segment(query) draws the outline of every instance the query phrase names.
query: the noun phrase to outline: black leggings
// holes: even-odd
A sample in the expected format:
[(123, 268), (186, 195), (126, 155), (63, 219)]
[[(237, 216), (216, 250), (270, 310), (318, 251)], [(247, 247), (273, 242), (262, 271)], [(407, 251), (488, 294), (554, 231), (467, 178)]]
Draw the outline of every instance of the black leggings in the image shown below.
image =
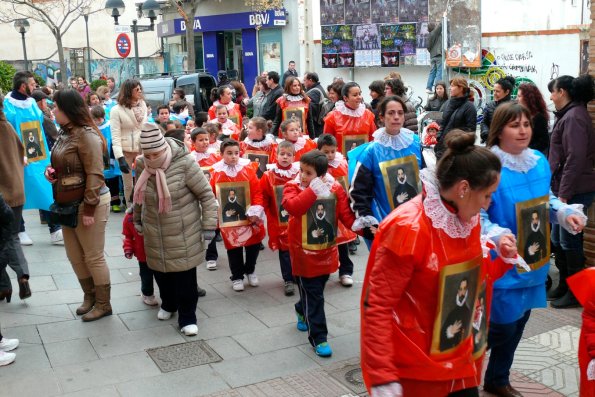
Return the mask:
[(448, 394), (448, 397), (479, 397), (479, 392), (477, 387), (472, 387), (474, 388), (470, 388), (464, 389), (454, 392)]

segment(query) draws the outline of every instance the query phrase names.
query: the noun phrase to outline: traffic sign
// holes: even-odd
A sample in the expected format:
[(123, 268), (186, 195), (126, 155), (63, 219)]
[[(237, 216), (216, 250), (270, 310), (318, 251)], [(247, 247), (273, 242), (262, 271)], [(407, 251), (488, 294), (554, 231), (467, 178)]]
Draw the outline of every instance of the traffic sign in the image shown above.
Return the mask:
[(115, 33), (129, 33), (131, 32), (131, 28), (130, 25), (114, 25), (114, 29)]
[(129, 37), (126, 33), (122, 33), (117, 36), (116, 43), (116, 48), (117, 52), (120, 57), (125, 58), (130, 54), (131, 50), (131, 41)]

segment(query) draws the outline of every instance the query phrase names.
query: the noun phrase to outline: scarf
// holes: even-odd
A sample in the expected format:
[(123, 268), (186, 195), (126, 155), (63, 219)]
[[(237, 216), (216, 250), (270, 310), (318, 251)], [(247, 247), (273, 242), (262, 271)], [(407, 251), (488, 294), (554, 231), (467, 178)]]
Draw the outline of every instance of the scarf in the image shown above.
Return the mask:
[(171, 148), (168, 144), (165, 151), (156, 160), (151, 160), (144, 158), (145, 167), (138, 180), (134, 190), (134, 203), (144, 204), (144, 195), (149, 177), (155, 175), (156, 179), (157, 191), (159, 199), (159, 204), (158, 213), (166, 213), (172, 210), (172, 204), (170, 192), (167, 185), (167, 181), (165, 175), (165, 171), (170, 165), (172, 158), (172, 152)]

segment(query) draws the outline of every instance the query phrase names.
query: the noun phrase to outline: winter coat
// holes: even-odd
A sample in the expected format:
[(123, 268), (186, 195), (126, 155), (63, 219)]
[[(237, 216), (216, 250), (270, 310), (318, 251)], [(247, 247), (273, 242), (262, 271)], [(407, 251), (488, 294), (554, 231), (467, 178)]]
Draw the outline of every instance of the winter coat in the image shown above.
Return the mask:
[(293, 96), (285, 94), (276, 100), (277, 107), (274, 122), (273, 120), (272, 133), (278, 136), (279, 128), (282, 122), (286, 120), (286, 111), (301, 110), (301, 120), (299, 120), (301, 129), (304, 136), (308, 136), (313, 139), (314, 137), (314, 126), (312, 116), (309, 110), (310, 101), (308, 97), (296, 100), (291, 100), (290, 97), (300, 97), (302, 96)]
[(532, 117), (532, 137), (529, 146), (531, 148), (539, 151), (547, 156), (548, 151), (549, 147), (549, 131), (548, 120), (542, 113), (538, 113)]
[(430, 31), (428, 49), (430, 53), (431, 58), (440, 57), (442, 56), (442, 24), (438, 23), (435, 28), (431, 33)]
[(417, 117), (415, 109), (413, 105), (410, 101), (406, 101), (406, 107), (407, 105), (403, 127), (411, 131), (416, 132), (418, 131), (418, 124)]
[(360, 141), (358, 145), (372, 140), (372, 134), (376, 131), (375, 115), (362, 104), (355, 110), (348, 108), (343, 101), (336, 101), (334, 109), (325, 118), (324, 132), (332, 135), (336, 138), (338, 151), (346, 155), (350, 148), (346, 147), (347, 141), (355, 142)]
[(2, 113), (0, 113), (0, 147), (2, 147), (2, 154), (0, 157), (0, 194), (3, 194), (7, 204), (11, 207), (16, 207), (21, 206), (25, 203), (24, 180), (24, 170), (23, 159), (25, 155), (25, 149), (19, 137), (12, 126), (6, 119)]
[[(283, 95), (283, 89), (281, 85), (278, 86), (270, 90), (266, 97), (265, 101), (263, 105), (261, 117), (266, 118), (264, 119), (273, 121), (276, 115), (277, 105), (276, 101)], [(275, 135), (277, 135), (276, 131), (270, 131)]]
[(510, 94), (500, 100), (496, 101), (489, 102), (485, 107), (483, 111), (483, 117), (481, 125), (481, 132), (480, 134), (482, 142), (486, 142), (488, 137), (492, 119), (495, 111), (498, 106), (503, 103), (510, 101), (511, 99)]
[(111, 109), (110, 114), (110, 122), (112, 137), (112, 146), (115, 159), (118, 159), (124, 156), (123, 152), (127, 152), (140, 153), (140, 128), (143, 123), (147, 121), (147, 108), (145, 102), (141, 101), (140, 106), (144, 111), (145, 117), (139, 122), (138, 122), (131, 108), (124, 107), (118, 104)]
[(552, 173), (552, 191), (557, 197), (569, 200), (576, 194), (594, 192), (595, 188), (595, 137), (590, 116), (586, 108), (583, 104), (572, 102), (560, 111), (555, 112), (556, 120), (551, 136), (549, 155), (550, 169)]
[(425, 107), (424, 106), (424, 110), (429, 111), (441, 111), (442, 108), (443, 110), (443, 105), (449, 100), (445, 98), (441, 98), (435, 97), (433, 99), (429, 99)]
[(444, 106), (443, 117), (440, 122), (441, 128), (434, 150), (438, 160), (440, 158), (446, 149), (444, 141), (447, 134), (454, 129), (460, 129), (464, 131), (471, 132), (475, 134), (477, 126), (477, 112), (472, 102), (470, 102), (468, 96), (464, 96), (462, 97), (458, 97), (450, 98)]
[[(165, 170), (168, 188), (171, 194), (172, 210), (166, 213), (158, 213), (158, 196), (156, 182), (156, 176), (152, 175), (148, 179), (144, 197), (145, 201), (142, 206), (135, 203), (134, 210), (134, 220), (136, 225), (141, 225), (145, 242), (145, 249), (148, 267), (153, 270), (161, 272), (183, 272), (198, 266), (204, 261), (205, 246), (202, 231), (209, 230), (214, 231), (217, 227), (217, 205), (211, 189), (204, 175), (193, 156), (189, 156), (183, 144), (171, 138), (165, 138), (172, 151), (172, 158), (170, 166)], [(136, 172), (140, 177), (145, 167), (143, 157), (138, 157), (136, 163)]]
[(140, 235), (134, 226), (133, 214), (127, 212), (124, 218), (123, 222), (123, 226), (122, 233), (124, 237), (123, 242), (123, 249), (125, 254), (129, 253), (135, 256), (139, 262), (146, 262), (146, 256), (144, 246), (144, 237)]
[(9, 243), (12, 239), (13, 231), (13, 226), (14, 218), (12, 209), (10, 207), (4, 200), (2, 193), (0, 191), (0, 265), (5, 265), (8, 261), (8, 257)]

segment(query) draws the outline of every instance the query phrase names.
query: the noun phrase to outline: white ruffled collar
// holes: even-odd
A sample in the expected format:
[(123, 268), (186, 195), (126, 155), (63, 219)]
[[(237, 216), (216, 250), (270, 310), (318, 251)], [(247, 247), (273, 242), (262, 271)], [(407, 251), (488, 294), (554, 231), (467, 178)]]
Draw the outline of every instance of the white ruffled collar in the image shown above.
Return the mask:
[(425, 213), (430, 219), (434, 228), (440, 229), (446, 233), (450, 238), (466, 238), (470, 235), (473, 228), (477, 226), (479, 219), (479, 213), (469, 222), (464, 222), (454, 213), (448, 210), (444, 204), (440, 195), (438, 184), (434, 172), (426, 168), (420, 171), (419, 175), (425, 189), (426, 195), (423, 200), (423, 205)]
[(217, 172), (224, 172), (228, 176), (232, 178), (237, 176), (237, 175), (246, 165), (250, 164), (250, 159), (240, 158), (239, 157), (237, 165), (229, 165), (224, 162), (224, 160), (221, 160), (213, 165), (213, 170)]
[(297, 95), (285, 94), (285, 97), (287, 101), (294, 102), (303, 101), (304, 99), (304, 97), (300, 94)]
[(110, 126), (110, 122), (109, 120), (105, 120), (103, 124), (97, 127), (100, 129), (100, 130), (109, 126)]
[(406, 128), (401, 128), (399, 134), (393, 135), (386, 133), (385, 128), (383, 127), (373, 133), (374, 142), (376, 142), (383, 146), (392, 148), (396, 150), (402, 150), (408, 147), (413, 143), (414, 139), (414, 133)]
[(299, 136), (296, 142), (294, 142), (288, 141), (294, 145), (294, 149), (296, 153), (297, 152), (301, 150), (305, 147), (306, 143), (306, 137), (305, 139), (302, 135), (300, 138)]
[(252, 147), (259, 148), (266, 148), (275, 143), (275, 138), (274, 136), (270, 134), (266, 134), (264, 139), (261, 141), (254, 141), (251, 139), (247, 137), (243, 141), (248, 145)]
[(37, 102), (31, 97), (26, 98), (28, 99), (23, 100), (19, 100), (12, 97), (12, 92), (11, 92), (6, 95), (6, 98), (13, 106), (24, 109), (27, 109), (34, 105)]
[(226, 104), (222, 104), (219, 100), (216, 100), (213, 104), (214, 107), (215, 105), (215, 108), (220, 105), (222, 105), (226, 107), (228, 111), (229, 112), (235, 108), (235, 103), (232, 101)]
[(267, 170), (270, 170), (277, 174), (277, 175), (288, 178), (291, 178), (295, 176), (300, 171), (299, 162), (293, 162), (289, 169), (280, 169), (276, 163), (266, 165)]
[(335, 157), (333, 160), (328, 162), (328, 165), (334, 168), (336, 168), (340, 166), (344, 160), (344, 156), (339, 152), (336, 152)]
[(514, 171), (526, 173), (535, 167), (539, 161), (539, 157), (532, 149), (528, 148), (522, 151), (520, 155), (515, 155), (504, 151), (498, 146), (493, 146), (491, 150), (500, 160), (503, 167), (507, 168)]
[(355, 110), (348, 108), (342, 100), (340, 100), (335, 103), (335, 109), (342, 114), (345, 115), (358, 118), (363, 116), (365, 112), (366, 109), (364, 104), (360, 102), (360, 104), (356, 110)]
[(211, 156), (211, 153), (207, 152), (201, 152), (193, 151), (196, 161), (200, 161), (205, 159)]
[[(327, 172), (324, 177), (323, 181), (324, 181), (329, 190), (331, 190), (333, 185), (334, 185), (335, 181), (334, 177), (329, 173)], [(299, 172), (298, 174), (294, 180), (298, 185), (301, 190), (305, 190), (307, 188), (302, 185), (301, 180)]]

